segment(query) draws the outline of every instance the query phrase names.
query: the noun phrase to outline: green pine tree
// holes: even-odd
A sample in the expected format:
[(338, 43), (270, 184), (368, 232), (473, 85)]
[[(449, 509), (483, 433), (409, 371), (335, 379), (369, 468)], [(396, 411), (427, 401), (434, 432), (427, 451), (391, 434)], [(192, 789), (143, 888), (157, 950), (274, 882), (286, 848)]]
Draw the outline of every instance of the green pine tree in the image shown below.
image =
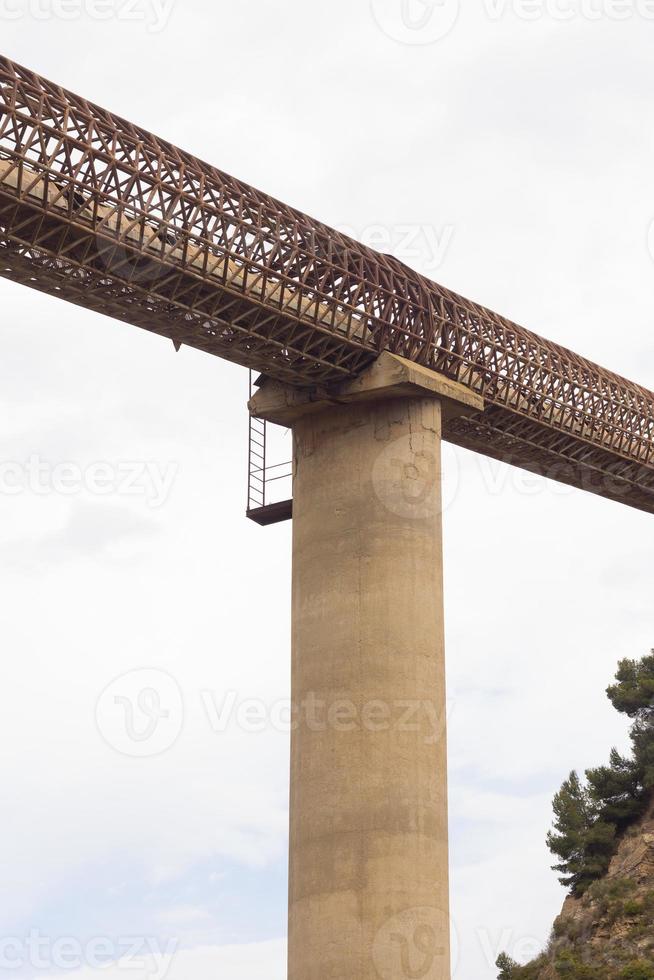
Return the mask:
[(644, 812), (643, 769), (634, 757), (630, 758), (624, 757), (614, 748), (611, 752), (609, 765), (587, 770), (586, 774), (590, 797), (597, 807), (603, 820), (614, 824), (618, 832), (622, 831)]
[(609, 686), (607, 690), (607, 694), (613, 705), (619, 712), (627, 714), (631, 718), (647, 722), (654, 726), (654, 651), (639, 661), (626, 659), (620, 662), (616, 676), (617, 683)]
[(588, 836), (596, 820), (597, 816), (587, 790), (580, 779), (576, 771), (573, 771), (554, 798), (553, 803), (554, 817), (554, 829), (549, 832), (547, 839), (548, 848), (561, 860), (552, 868), (562, 873), (561, 882), (575, 893), (581, 893), (586, 886), (587, 877), (586, 868), (588, 857), (587, 848)]
[(496, 966), (500, 971), (497, 980), (514, 980), (517, 976), (517, 972), (519, 968), (518, 963), (509, 957), (506, 953), (501, 953), (496, 962)]
[(608, 765), (586, 770), (586, 783), (573, 771), (553, 800), (554, 826), (547, 839), (549, 848), (560, 860), (553, 868), (563, 874), (559, 880), (578, 896), (584, 893), (592, 882), (606, 874), (620, 836), (643, 813), (654, 790), (654, 652), (640, 660), (623, 660), (619, 665), (614, 684), (607, 689), (607, 695), (616, 709), (634, 720), (630, 735), (633, 749), (631, 757), (622, 756), (614, 747)]
[(645, 719), (634, 721), (630, 735), (633, 747), (634, 757), (637, 763), (643, 790), (646, 797), (650, 797), (654, 789), (654, 727), (651, 722)]
[(626, 659), (620, 662), (616, 678), (617, 683), (607, 688), (607, 695), (616, 709), (634, 720), (631, 732), (631, 738), (635, 761), (639, 769), (639, 777), (643, 792), (648, 795), (654, 788), (654, 651), (639, 661)]

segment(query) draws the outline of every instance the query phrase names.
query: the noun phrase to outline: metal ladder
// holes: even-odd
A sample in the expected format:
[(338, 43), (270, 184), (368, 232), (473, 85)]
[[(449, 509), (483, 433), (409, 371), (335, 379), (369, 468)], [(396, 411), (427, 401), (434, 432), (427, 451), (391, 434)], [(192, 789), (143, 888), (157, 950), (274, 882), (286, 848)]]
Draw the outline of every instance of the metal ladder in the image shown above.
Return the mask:
[[(270, 459), (268, 423), (264, 420), (250, 416), (249, 421), (248, 476), (247, 517), (263, 527), (292, 519), (292, 498), (282, 499), (270, 499), (275, 496), (273, 484), (292, 480), (292, 461), (288, 460), (283, 462), (271, 464)], [(255, 372), (250, 369), (249, 384), (249, 398), (253, 397)]]

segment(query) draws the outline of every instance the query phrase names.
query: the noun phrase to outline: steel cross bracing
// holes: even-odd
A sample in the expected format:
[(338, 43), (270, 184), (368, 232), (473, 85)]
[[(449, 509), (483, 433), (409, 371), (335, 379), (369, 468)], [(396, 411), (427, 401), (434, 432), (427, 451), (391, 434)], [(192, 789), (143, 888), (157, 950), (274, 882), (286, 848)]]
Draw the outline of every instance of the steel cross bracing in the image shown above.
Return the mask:
[(397, 259), (379, 254), (6, 59), (0, 58), (0, 275), (257, 370), (298, 387), (333, 385), (357, 374), (384, 349), (424, 364), (484, 395), (486, 410), (449, 423), (444, 434), (449, 441), (654, 513), (654, 394), (413, 273)]

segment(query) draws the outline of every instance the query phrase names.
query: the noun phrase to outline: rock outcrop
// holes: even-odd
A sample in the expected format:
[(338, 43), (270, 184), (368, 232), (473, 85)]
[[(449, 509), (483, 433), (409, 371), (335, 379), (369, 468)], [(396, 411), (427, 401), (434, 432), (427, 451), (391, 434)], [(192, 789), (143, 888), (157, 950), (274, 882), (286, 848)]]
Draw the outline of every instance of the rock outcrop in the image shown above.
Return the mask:
[(581, 898), (568, 897), (555, 923), (551, 940), (546, 953), (527, 966), (512, 969), (503, 975), (511, 980), (654, 980), (654, 799), (644, 816), (628, 830), (622, 838), (605, 877), (595, 882)]

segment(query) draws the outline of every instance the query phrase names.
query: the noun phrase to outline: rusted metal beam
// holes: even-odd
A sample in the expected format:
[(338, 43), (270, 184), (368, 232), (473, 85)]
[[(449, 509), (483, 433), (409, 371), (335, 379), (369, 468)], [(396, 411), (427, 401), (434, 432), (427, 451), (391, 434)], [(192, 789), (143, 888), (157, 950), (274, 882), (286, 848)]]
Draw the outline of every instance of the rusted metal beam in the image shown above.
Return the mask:
[(444, 436), (452, 442), (654, 513), (654, 394), (422, 277), (392, 257), (374, 251), (6, 59), (0, 57), (0, 275), (232, 361), (297, 387), (330, 386), (355, 377), (384, 350), (426, 366), (483, 397), (484, 410), (445, 425)]

